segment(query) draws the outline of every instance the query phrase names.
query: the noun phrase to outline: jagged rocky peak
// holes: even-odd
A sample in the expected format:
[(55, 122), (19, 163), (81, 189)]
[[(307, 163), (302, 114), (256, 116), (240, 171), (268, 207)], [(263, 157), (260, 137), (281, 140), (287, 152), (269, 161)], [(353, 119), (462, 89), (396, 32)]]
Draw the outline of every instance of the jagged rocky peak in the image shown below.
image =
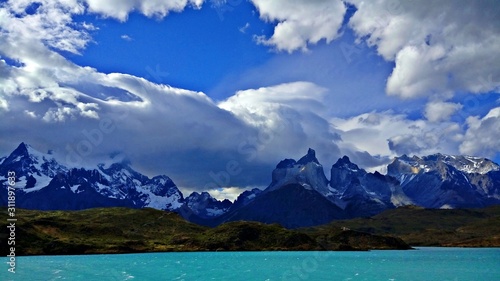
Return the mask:
[(303, 174), (312, 169), (316, 169), (322, 167), (316, 157), (315, 151), (309, 147), (307, 154), (305, 155), (297, 161), (293, 159), (285, 159), (279, 162), (272, 174), (272, 179), (273, 183), (281, 181), (284, 184), (283, 180), (292, 181), (286, 183), (305, 183), (303, 182), (297, 182), (296, 180), (300, 181), (305, 177), (299, 176), (301, 178), (296, 178), (296, 176)]
[(319, 164), (319, 161), (317, 160), (315, 150), (309, 148), (307, 154), (297, 161), (297, 164), (304, 165), (305, 165), (312, 162), (318, 164)]
[[(13, 152), (2, 161), (2, 168), (9, 166), (9, 169), (16, 172), (17, 175), (20, 176), (27, 174), (27, 172), (35, 172), (33, 165), (37, 163), (36, 158), (30, 157), (26, 143), (21, 143)], [(2, 174), (6, 174), (5, 173), (4, 169), (1, 170)]]
[(223, 201), (218, 200), (205, 191), (204, 191), (200, 193), (196, 192), (192, 192), (188, 197), (186, 197), (185, 201), (189, 203), (200, 203), (205, 205), (206, 206), (209, 204), (215, 204), (221, 207), (226, 208), (230, 207), (232, 204), (230, 200), (226, 199), (222, 200)]
[(165, 175), (161, 175), (157, 176), (154, 176), (152, 179), (153, 182), (161, 185), (165, 185), (169, 186), (173, 184), (173, 182), (170, 177), (169, 177)]
[(463, 172), (471, 174), (471, 173), (484, 174), (494, 171), (500, 171), (500, 166), (489, 159), (485, 158), (471, 156), (453, 155), (445, 155), (439, 154), (440, 157), (438, 159), (451, 166)]
[(42, 159), (38, 158), (43, 158), (41, 153), (35, 150), (30, 146), (23, 142), (5, 159), (5, 164), (12, 164), (18, 162), (22, 162), (23, 166), (26, 166), (35, 164)]
[(32, 163), (36, 163), (40, 161), (47, 160), (47, 161), (53, 159), (53, 157), (52, 152), (48, 153), (43, 153), (35, 149), (30, 145), (23, 142), (21, 142), (18, 147), (14, 150), (8, 158), (13, 158), (12, 160), (14, 161), (18, 161), (24, 159), (31, 161)]
[(200, 218), (211, 218), (219, 216), (227, 212), (232, 205), (231, 201), (227, 200), (220, 201), (211, 196), (209, 193), (204, 191), (200, 193), (196, 192), (192, 192), (185, 200), (185, 203), (190, 210)]
[(373, 173), (369, 173), (365, 170), (352, 163), (348, 157), (344, 156), (337, 161), (332, 167), (331, 172), (331, 179), (330, 184), (336, 196), (336, 204), (341, 207), (349, 213), (355, 216), (359, 216), (372, 215), (378, 213), (383, 210), (394, 207), (393, 200), (393, 191), (398, 183), (396, 180), (391, 177), (383, 175), (377, 172)]
[(284, 159), (277, 164), (276, 169), (281, 169), (292, 168), (297, 162), (293, 159)]
[(388, 167), (388, 175), (409, 174), (417, 174), (421, 172), (427, 173), (428, 172), (437, 170), (441, 172), (452, 167), (457, 170), (470, 174), (474, 173), (481, 174), (485, 174), (494, 171), (500, 171), (500, 166), (497, 164), (486, 158), (457, 155), (450, 155), (438, 153), (421, 157), (414, 156), (410, 158), (406, 154), (400, 157), (396, 157)]
[(351, 162), (348, 156), (343, 156), (333, 165), (331, 169), (330, 186), (339, 192), (344, 192), (348, 187), (359, 183), (359, 177), (363, 176), (366, 172), (365, 170), (361, 169), (355, 164)]
[(257, 188), (253, 188), (252, 190), (247, 190), (241, 193), (234, 202), (231, 208), (233, 209), (245, 206), (246, 205), (253, 201), (258, 195), (262, 193), (262, 190), (261, 190)]
[(147, 177), (137, 172), (130, 167), (130, 163), (126, 161), (120, 161), (122, 162), (113, 163), (109, 165), (109, 167), (103, 164), (98, 165), (100, 171), (106, 175), (111, 177), (115, 181), (122, 183), (126, 183), (130, 185), (133, 184), (144, 184), (150, 180)]
[[(122, 161), (105, 164), (99, 164), (94, 168), (73, 167), (70, 169), (60, 164), (53, 153), (41, 153), (29, 145), (23, 142), (7, 157), (3, 158), (0, 164), (0, 175), (8, 174), (1, 171), (16, 171), (16, 185), (22, 191), (17, 194), (21, 207), (31, 209), (79, 209), (93, 207), (106, 206), (149, 207), (168, 210), (176, 210), (182, 205), (184, 198), (171, 179), (166, 176), (157, 176), (151, 179), (130, 167), (130, 163)], [(5, 181), (4, 177), (0, 176), (0, 182)]]
[(357, 165), (351, 162), (348, 156), (344, 156), (338, 160), (332, 167), (332, 169), (334, 168), (338, 169), (342, 168), (347, 169), (353, 172), (358, 172), (360, 169)]
[(309, 147), (307, 154), (298, 161), (291, 159), (285, 159), (278, 164), (272, 174), (272, 181), (270, 185), (266, 190), (266, 192), (278, 189), (291, 184), (301, 184), (304, 188), (315, 190), (326, 196), (329, 192), (328, 183), (329, 182), (326, 177), (322, 166), (317, 159), (315, 151)]
[(190, 201), (205, 200), (216, 200), (207, 192), (204, 191), (200, 193), (196, 192), (192, 192), (186, 199), (186, 201)]
[(396, 157), (393, 162), (388, 165), (388, 175), (396, 177), (402, 184), (413, 176), (420, 174), (433, 173), (438, 173), (444, 180), (451, 173), (456, 169), (453, 165), (449, 165), (445, 160), (444, 162), (445, 155), (439, 153), (422, 157), (414, 156), (410, 158), (405, 155), (401, 157)]
[(32, 147), (28, 145), (23, 142), (22, 141), (19, 145), (12, 153), (16, 155), (29, 155), (29, 151), (30, 147), (32, 150)]
[(419, 168), (419, 161), (421, 161), (421, 159), (416, 156), (411, 157), (411, 158), (405, 154), (400, 157), (395, 157), (392, 162), (388, 165), (387, 170), (387, 174), (391, 176), (398, 177), (403, 174), (415, 174), (419, 173), (420, 169)]
[(498, 165), (485, 158), (467, 156), (449, 155), (438, 153), (427, 156), (409, 158), (404, 156), (395, 159), (388, 167), (388, 174), (398, 179), (403, 192), (416, 204), (428, 208), (447, 208), (451, 207), (456, 208), (460, 207), (465, 208), (490, 205), (498, 202), (500, 171)]
[(168, 176), (164, 175), (154, 176), (151, 180), (148, 181), (148, 185), (152, 187), (150, 189), (153, 194), (160, 196), (170, 196), (176, 193), (179, 195), (180, 199), (183, 199), (183, 196), (181, 192), (180, 192), (175, 184)]
[(1, 162), (0, 167), (0, 172), (2, 175), (7, 173), (7, 171), (14, 171), (18, 180), (23, 181), (18, 185), (22, 186), (25, 179), (32, 178), (36, 179), (35, 182), (48, 184), (49, 178), (54, 176), (59, 173), (67, 170), (65, 166), (61, 165), (55, 160), (53, 155), (42, 153), (36, 150), (26, 143), (22, 142), (18, 146), (12, 153)]
[(315, 150), (309, 148), (307, 154), (305, 155), (297, 161), (293, 159), (285, 159), (279, 162), (277, 166), (276, 165), (276, 169), (285, 169), (297, 167), (306, 165), (310, 163), (314, 163), (318, 165), (320, 165), (319, 161), (317, 160)]

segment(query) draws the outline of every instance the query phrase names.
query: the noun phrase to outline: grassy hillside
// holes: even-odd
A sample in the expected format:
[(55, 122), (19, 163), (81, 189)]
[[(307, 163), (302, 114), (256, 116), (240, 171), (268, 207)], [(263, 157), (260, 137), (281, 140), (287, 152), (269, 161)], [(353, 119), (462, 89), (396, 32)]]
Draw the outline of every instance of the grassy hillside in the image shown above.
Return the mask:
[(452, 246), (475, 247), (500, 247), (500, 206), (493, 206), (482, 209), (468, 209), (448, 210), (426, 209), (411, 207), (405, 207), (386, 211), (371, 218), (362, 218), (349, 220), (337, 221), (319, 227), (304, 229), (305, 233), (309, 233), (330, 232), (336, 229), (343, 227), (358, 231), (380, 235), (390, 235), (398, 237), (402, 239), (407, 243), (413, 246)]
[[(288, 230), (276, 224), (271, 225), (255, 222), (231, 222), (212, 228), (197, 225), (186, 221), (177, 214), (151, 209), (103, 208), (78, 211), (48, 211), (16, 210), (16, 255), (112, 253), (184, 251), (218, 251), (291, 250), (358, 250), (381, 249), (409, 249), (408, 244), (418, 246), (500, 247), (500, 205), (484, 209), (442, 210), (432, 210), (410, 207), (389, 210), (371, 218), (337, 221), (321, 226), (296, 230)], [(0, 254), (7, 255), (7, 225), (5, 208), (0, 221)]]
[[(408, 249), (408, 245), (400, 240), (351, 231), (333, 231), (325, 236), (310, 235), (303, 232), (288, 230), (276, 224), (270, 225), (254, 222), (230, 222), (212, 229), (187, 222), (177, 214), (151, 209), (99, 208), (80, 211), (49, 211), (17, 210), (16, 237), (16, 255), (23, 255), (113, 253), (178, 251), (235, 250), (239, 251), (260, 250), (357, 250), (380, 249)], [(1, 235), (0, 250), (2, 255), (7, 254), (7, 235)], [(7, 225), (5, 209), (3, 210), (0, 227), (5, 230)]]
[[(107, 253), (182, 250), (187, 250), (187, 245), (170, 242), (184, 236), (205, 231), (205, 228), (187, 222), (181, 218), (177, 214), (164, 212), (152, 209), (145, 209), (139, 210), (123, 208), (103, 208), (78, 211), (48, 211), (50, 212), (17, 209), (16, 217), (18, 218), (16, 230), (16, 249), (18, 254), (67, 254), (90, 253)], [(5, 228), (3, 218), (0, 227)], [(2, 248), (6, 243), (2, 242)]]

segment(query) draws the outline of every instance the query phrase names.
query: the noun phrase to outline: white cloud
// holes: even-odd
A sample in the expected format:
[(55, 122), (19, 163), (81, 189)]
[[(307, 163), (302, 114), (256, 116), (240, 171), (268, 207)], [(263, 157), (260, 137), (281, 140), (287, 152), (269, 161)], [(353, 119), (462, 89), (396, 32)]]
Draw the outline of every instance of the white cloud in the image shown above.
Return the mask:
[(490, 110), (489, 113), (482, 118), (476, 116), (472, 116), (467, 119), (468, 130), (467, 131), (463, 142), (460, 146), (460, 152), (469, 155), (485, 155), (491, 157), (495, 157), (500, 151), (500, 107), (497, 107)]
[(308, 147), (316, 148), (319, 153), (318, 158), (326, 163), (336, 160), (340, 152), (335, 142), (339, 139), (337, 134), (328, 122), (324, 102), (325, 89), (309, 82), (293, 82), (270, 87), (240, 91), (233, 96), (219, 104), (220, 107), (231, 112), (239, 119), (244, 121), (258, 131), (257, 141), (251, 146), (255, 146), (255, 156), (263, 160), (272, 161), (281, 160), (285, 151), (301, 151), (306, 152)]
[(121, 39), (122, 39), (126, 41), (131, 41), (134, 39), (128, 35), (124, 34), (125, 35), (121, 35)]
[(444, 0), (423, 5), (420, 1), (395, 1), (389, 0), (373, 1), (347, 0), (356, 6), (357, 10), (348, 23), (356, 33), (360, 40), (365, 40), (370, 45), (376, 47), (379, 54), (389, 61), (395, 61), (395, 67), (387, 82), (387, 94), (407, 98), (422, 96), (449, 95), (457, 91), (465, 91), (476, 93), (499, 91), (500, 85), (500, 53), (497, 51), (500, 45), (500, 7), (496, 1), (464, 1)]
[[(169, 1), (155, 0), (140, 1), (134, 0), (111, 0), (107, 1), (93, 0), (68, 0), (60, 1), (42, 0), (38, 1), (26, 0), (10, 0), (0, 5), (0, 30), (5, 30), (9, 33), (2, 36), (17, 40), (22, 38), (39, 41), (53, 48), (77, 54), (93, 40), (88, 32), (98, 29), (91, 24), (84, 22), (74, 22), (73, 16), (90, 12), (124, 21), (128, 18), (130, 12), (137, 11), (149, 17), (163, 18), (171, 11), (179, 12), (189, 5), (195, 8), (200, 8), (204, 0), (173, 0)], [(35, 3), (40, 4), (34, 13), (27, 13), (26, 10)]]
[(231, 111), (244, 120), (255, 125), (260, 126), (266, 123), (272, 122), (271, 118), (265, 118), (267, 114), (281, 106), (282, 107), (307, 110), (316, 110), (320, 111), (325, 108), (322, 103), (326, 89), (309, 82), (294, 82), (290, 83), (285, 83), (270, 87), (240, 91), (218, 105), (222, 108)]
[(32, 118), (37, 118), (37, 116), (35, 112), (33, 111), (25, 110), (24, 113), (28, 116)]
[(0, 109), (6, 111), (8, 111), (9, 107), (8, 102), (7, 100), (1, 97), (0, 98)]
[(384, 157), (391, 157), (398, 156), (402, 154), (410, 154), (425, 155), (439, 152), (443, 153), (456, 154), (463, 134), (462, 130), (458, 124), (451, 122), (431, 123), (421, 119), (413, 120), (402, 114), (396, 114), (389, 111), (385, 112), (376, 112), (368, 113), (345, 119), (335, 118), (331, 121), (335, 128), (339, 130), (342, 140), (338, 145), (344, 154), (352, 155), (359, 151), (365, 151), (371, 155), (378, 155)]
[(239, 28), (238, 30), (242, 33), (246, 33), (246, 31), (250, 26), (251, 25), (247, 22), (244, 26)]
[(252, 2), (257, 8), (262, 19), (271, 22), (277, 21), (272, 37), (268, 38), (257, 36), (256, 39), (258, 43), (275, 47), (278, 51), (286, 51), (290, 53), (296, 50), (306, 51), (309, 44), (315, 44), (324, 39), (328, 43), (339, 36), (338, 32), (341, 26), (346, 10), (344, 3), (339, 0), (316, 0), (312, 1), (308, 0), (278, 0), (274, 1), (262, 0), (252, 0)]
[[(27, 14), (25, 10), (35, 1), (13, 1), (11, 0), (0, 6), (0, 18), (4, 18), (0, 23), (0, 30), (9, 31), (1, 36), (13, 40), (36, 40), (56, 49), (66, 51), (73, 53), (77, 53), (86, 46), (91, 39), (86, 30), (79, 30), (77, 27), (81, 25), (73, 22), (72, 17), (75, 14), (82, 14), (84, 11), (84, 6), (77, 1), (51, 1), (45, 0), (36, 2), (42, 3), (34, 14)], [(87, 28), (90, 25), (86, 24)]]
[(169, 11), (179, 12), (183, 10), (186, 6), (190, 5), (196, 8), (200, 8), (204, 1), (202, 0), (171, 0), (167, 1), (161, 0), (148, 0), (144, 1), (130, 0), (109, 0), (105, 1), (97, 0), (85, 0), (88, 6), (88, 11), (108, 17), (115, 18), (121, 21), (126, 21), (128, 17), (128, 14), (134, 11), (138, 11), (143, 14), (149, 17), (153, 17), (162, 18), (168, 15)]
[(461, 104), (446, 102), (439, 101), (435, 102), (429, 102), (426, 106), (424, 116), (431, 122), (448, 121), (451, 116), (458, 110), (459, 110), (463, 107)]
[(238, 187), (226, 187), (228, 188), (224, 188), (208, 190), (207, 191), (210, 195), (216, 199), (221, 201), (225, 199), (227, 199), (233, 202), (234, 202), (241, 193), (246, 190)]
[(63, 107), (53, 108), (49, 109), (45, 114), (42, 119), (47, 122), (63, 122), (67, 120), (67, 118), (74, 118), (75, 113), (75, 109), (70, 107), (62, 106)]
[[(97, 96), (98, 92), (89, 91), (84, 93), (79, 90), (89, 85), (102, 85), (103, 75), (88, 67), (79, 67), (68, 61), (64, 57), (50, 49), (79, 53), (92, 40), (87, 31), (96, 29), (92, 24), (74, 22), (72, 16), (85, 13), (87, 9), (94, 9), (98, 3), (91, 3), (87, 6), (83, 1), (67, 0), (65, 1), (39, 1), (37, 5), (32, 6), (34, 1), (9, 1), (0, 5), (0, 32), (1, 55), (18, 62), (19, 66), (10, 66), (4, 60), (0, 60), (0, 69), (2, 85), (0, 89), (1, 108), (7, 111), (10, 107), (9, 100), (18, 95), (27, 97), (29, 102), (40, 104), (35, 111), (31, 110), (35, 115), (42, 116), (44, 121), (51, 122), (63, 122), (78, 116), (94, 119), (99, 117), (98, 109), (99, 105), (92, 100), (95, 98), (104, 99), (109, 97)], [(123, 1), (123, 5), (131, 5), (148, 16), (164, 16), (169, 9), (180, 10), (187, 5), (193, 5), (193, 1), (171, 1), (160, 4), (155, 1)], [(99, 1), (104, 7), (112, 1)], [(121, 9), (119, 4), (113, 9), (116, 11)], [(159, 10), (165, 11), (163, 15)], [(157, 14), (155, 9), (159, 9)]]
[[(79, 81), (85, 81), (90, 76), (95, 75), (95, 70), (76, 66), (57, 53), (49, 49), (35, 39), (24, 37), (28, 34), (16, 34), (16, 29), (7, 34), (0, 34), (0, 41), (3, 47), (0, 52), (18, 62), (20, 66), (11, 66), (3, 62), (0, 67), (0, 71), (4, 74), (2, 78), (3, 82), (0, 88), (0, 98), (6, 100), (6, 106), (16, 100), (18, 109), (23, 97), (30, 103), (35, 103), (40, 105), (28, 105), (25, 109), (39, 116), (44, 116), (43, 120), (50, 122), (62, 122), (75, 115), (91, 118), (97, 118), (98, 114), (94, 109), (98, 106), (78, 91), (67, 85)], [(34, 111), (32, 107), (38, 108)], [(86, 99), (85, 103), (81, 99)]]

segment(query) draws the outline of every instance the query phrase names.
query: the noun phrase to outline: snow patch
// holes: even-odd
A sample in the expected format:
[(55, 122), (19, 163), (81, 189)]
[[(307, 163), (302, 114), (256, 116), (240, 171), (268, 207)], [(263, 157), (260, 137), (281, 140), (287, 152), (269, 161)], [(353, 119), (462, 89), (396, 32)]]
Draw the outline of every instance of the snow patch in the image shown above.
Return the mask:
[(16, 188), (23, 189), (24, 191), (28, 190), (26, 189), (25, 188), (27, 181), (25, 176), (22, 176), (17, 179), (19, 181), (15, 182), (15, 185), (14, 185)]
[(207, 215), (212, 216), (212, 217), (219, 216), (225, 213), (225, 210), (224, 209), (212, 208), (208, 208), (210, 209), (206, 209)]
[(72, 185), (74, 186), (70, 186), (71, 191), (76, 194), (80, 192), (78, 192), (77, 193), (79, 185)]
[(448, 204), (445, 204), (441, 206), (440, 209), (454, 209), (454, 207)]
[(139, 192), (145, 194), (147, 197), (145, 204), (145, 207), (149, 207), (162, 210), (174, 210), (179, 209), (182, 205), (180, 201), (180, 196), (176, 193), (171, 196), (167, 197), (159, 196), (152, 193), (147, 187), (143, 186), (138, 186), (137, 189)]
[[(48, 186), (52, 178), (49, 177), (44, 175), (40, 176), (33, 174), (32, 176), (35, 178), (36, 182), (33, 188), (26, 188), (23, 190), (27, 193), (40, 190)], [(22, 183), (19, 184), (25, 188), (27, 181), (24, 176), (23, 178)]]

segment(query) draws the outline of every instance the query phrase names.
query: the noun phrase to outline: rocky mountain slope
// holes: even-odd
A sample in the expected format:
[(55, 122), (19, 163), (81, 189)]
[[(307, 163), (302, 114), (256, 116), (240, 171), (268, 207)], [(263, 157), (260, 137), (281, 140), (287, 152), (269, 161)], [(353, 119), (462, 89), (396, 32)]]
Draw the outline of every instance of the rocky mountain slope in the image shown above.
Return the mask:
[(436, 154), (420, 158), (416, 156), (410, 157), (405, 155), (397, 158), (388, 166), (388, 175), (395, 177), (400, 183), (401, 188), (406, 195), (411, 198), (414, 204), (428, 208), (458, 208), (481, 207), (499, 203), (500, 197), (500, 166), (487, 159), (465, 156), (453, 156), (440, 154)]

